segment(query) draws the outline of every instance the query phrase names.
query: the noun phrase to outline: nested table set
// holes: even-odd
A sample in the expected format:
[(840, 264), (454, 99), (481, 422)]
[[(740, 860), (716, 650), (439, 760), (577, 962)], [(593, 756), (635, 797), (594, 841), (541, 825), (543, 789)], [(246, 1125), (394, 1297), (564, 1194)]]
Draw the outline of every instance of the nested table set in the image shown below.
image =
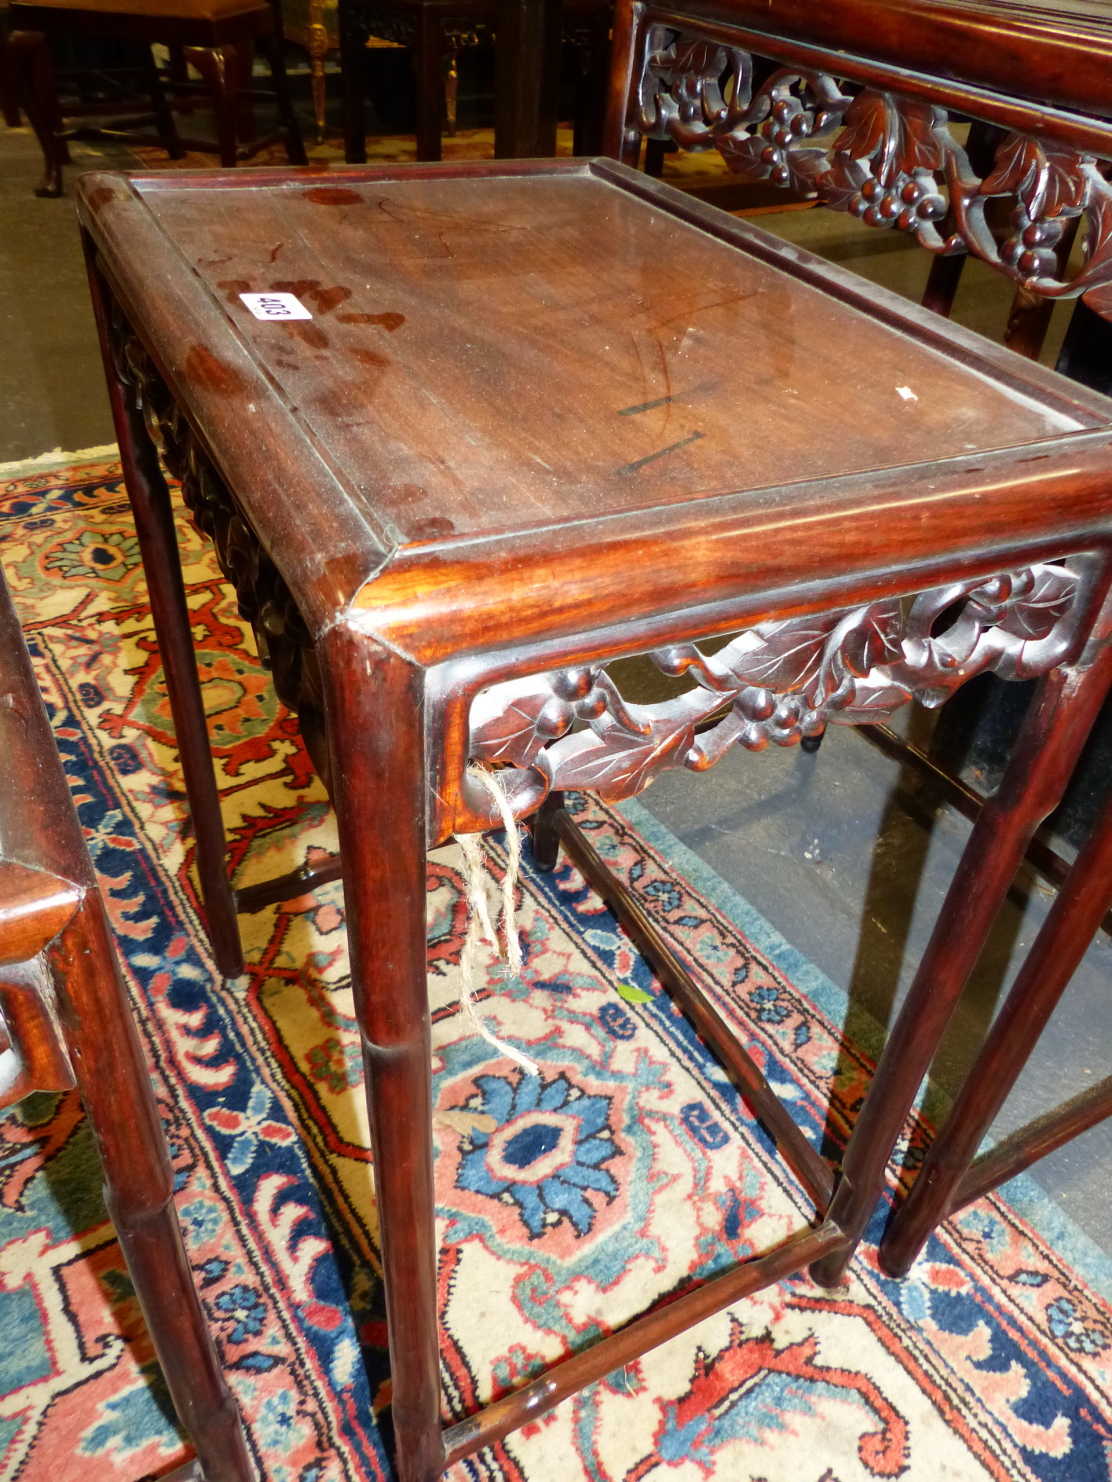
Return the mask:
[(225, 1382), (194, 1284), (173, 1202), (173, 1174), (154, 1094), (112, 943), (111, 930), (31, 664), (4, 578), (0, 573), (0, 863), (0, 1108), (9, 1108), (31, 1092), (77, 1089), (85, 1106), (105, 1178), (105, 1200), (180, 1420), (197, 1447), (197, 1461), (177, 1470), (166, 1482), (237, 1482), (251, 1475), (245, 1438), (234, 1401)]
[[(220, 971), (241, 968), (236, 910), (295, 895), (342, 869), (375, 1162), (400, 1477), (423, 1482), (696, 1321), (807, 1265), (824, 1284), (839, 1280), (882, 1191), (885, 1166), (931, 1056), (1036, 826), (1055, 805), (1112, 678), (1112, 403), (616, 163), (594, 161), (152, 178), (84, 176), (80, 206), (116, 422), (186, 774), (204, 905)], [(535, 814), (535, 856), (551, 868), (559, 839), (603, 893), (621, 894), (559, 805), (565, 787), (629, 798), (666, 767), (706, 770), (732, 745), (754, 750), (889, 716), (914, 697), (933, 705), (983, 671), (1042, 682), (1002, 788), (982, 810), (835, 1180), (682, 963), (653, 961), (760, 1116), (817, 1207), (812, 1227), (637, 1320), (473, 1416), (441, 1428), (425, 943), (425, 852), (454, 834), (498, 827), (495, 804), (468, 767), (495, 767), (517, 817)], [(216, 551), (335, 803), (342, 859), (238, 894), (231, 887), (161, 456)], [(605, 670), (608, 660), (641, 652), (676, 681), (676, 697), (651, 706), (626, 703)]]

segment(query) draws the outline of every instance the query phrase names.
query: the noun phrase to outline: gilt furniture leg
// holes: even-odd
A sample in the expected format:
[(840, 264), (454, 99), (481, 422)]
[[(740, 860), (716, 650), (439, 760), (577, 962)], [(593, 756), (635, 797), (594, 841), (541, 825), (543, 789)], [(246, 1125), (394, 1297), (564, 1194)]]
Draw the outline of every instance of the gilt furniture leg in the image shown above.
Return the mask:
[(177, 1414), (195, 1445), (205, 1482), (251, 1482), (255, 1475), (236, 1405), (226, 1385), (193, 1281), (173, 1201), (173, 1179), (158, 1111), (99, 894), (92, 888), (49, 954), (64, 1036), (104, 1170), (106, 1200)]
[(169, 492), (140, 409), (135, 408), (135, 391), (119, 381), (112, 352), (105, 288), (91, 253), (87, 251), (91, 293), (99, 332), (113, 418), (151, 602), (151, 608), (176, 733), (196, 843), (197, 868), (211, 946), (218, 970), (228, 978), (243, 972), (243, 958), (234, 893), (227, 869), (226, 841), (195, 657)]
[(436, 1482), (446, 1465), (441, 1426), (432, 1145), (430, 1024), (427, 995), (425, 806), (423, 672), (340, 623), (320, 641), (332, 759), (333, 799), (338, 818), (353, 988), (362, 1037), (388, 1325), (392, 1381), (392, 1410), (399, 1482)]
[(844, 1156), (841, 1179), (827, 1215), (844, 1231), (845, 1244), (811, 1267), (820, 1284), (833, 1285), (840, 1281), (882, 1193), (888, 1159), (968, 977), (974, 967), (1036, 827), (1056, 806), (1112, 679), (1112, 647), (1106, 644), (1088, 667), (1058, 667), (1041, 681), (999, 790), (985, 804), (970, 837), (906, 999), (890, 1035)]
[(931, 1145), (910, 1192), (889, 1226), (880, 1247), (881, 1265), (893, 1275), (906, 1275), (932, 1230), (951, 1213), (959, 1187), (987, 1131), (1006, 1100), (1089, 945), (1112, 898), (1112, 803), (1110, 799), (1059, 892), (1035, 941), (943, 1126)]

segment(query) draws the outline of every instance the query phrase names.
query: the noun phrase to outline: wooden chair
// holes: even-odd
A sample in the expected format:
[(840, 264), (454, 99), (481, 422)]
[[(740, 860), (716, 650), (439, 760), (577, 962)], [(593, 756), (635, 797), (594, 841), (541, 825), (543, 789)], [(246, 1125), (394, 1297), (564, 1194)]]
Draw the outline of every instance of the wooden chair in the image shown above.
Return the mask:
[[(516, 81), (529, 43), (499, 0), (339, 0), (339, 24), (342, 67), (345, 155), (349, 163), (366, 161), (363, 51), (369, 35), (411, 47), (415, 85), (417, 160), (430, 161), (441, 159), (443, 127), (454, 134), (458, 53), (461, 47), (494, 42), (496, 30), (503, 40), (498, 59), (496, 149), (500, 156), (520, 153), (505, 142), (514, 131), (512, 119), (508, 123), (502, 97)], [(577, 60), (574, 153), (591, 154), (600, 152), (609, 58), (610, 0), (568, 0), (560, 13), (553, 11), (555, 25), (544, 49), (545, 77), (525, 76), (524, 86), (545, 93), (543, 106), (545, 139), (537, 139), (535, 153), (555, 154), (557, 92), (562, 45), (574, 50)]]
[[(62, 191), (62, 168), (69, 160), (67, 141), (75, 137), (107, 136), (130, 143), (161, 143), (173, 158), (181, 158), (186, 149), (212, 150), (213, 142), (179, 137), (173, 111), (189, 106), (198, 89), (208, 95), (216, 117), (217, 146), (222, 166), (232, 167), (280, 139), (292, 164), (307, 163), (299, 127), (292, 105), (284, 64), (281, 15), (277, 0), (103, 0), (100, 5), (82, 0), (14, 0), (10, 6), (9, 65), (19, 81), (21, 99), (43, 150), (46, 169), (36, 195), (57, 197)], [(136, 102), (120, 85), (108, 90), (121, 95), (62, 107), (48, 48), (48, 37), (61, 35), (138, 43), (146, 50), (140, 69), (143, 96)], [(182, 58), (201, 73), (202, 84), (162, 78), (148, 49), (155, 42), (181, 49)], [(281, 122), (276, 132), (256, 138), (245, 104), (249, 99), (274, 96)], [(251, 88), (252, 60), (256, 45), (266, 54), (273, 82), (273, 95)], [(78, 123), (68, 128), (66, 119), (102, 119), (99, 129)], [(137, 132), (140, 126), (154, 124), (157, 134)], [(116, 126), (120, 116), (128, 116), (129, 129)]]
[(196, 1292), (173, 1203), (173, 1177), (158, 1110), (111, 939), (109, 925), (15, 612), (0, 574), (0, 878), (0, 1107), (10, 1106), (32, 1091), (77, 1088), (90, 1121), (104, 1172), (106, 1201), (176, 1409), (196, 1448), (198, 1461), (174, 1473), (180, 1482), (250, 1482), (254, 1475), (236, 1407), (226, 1386)]

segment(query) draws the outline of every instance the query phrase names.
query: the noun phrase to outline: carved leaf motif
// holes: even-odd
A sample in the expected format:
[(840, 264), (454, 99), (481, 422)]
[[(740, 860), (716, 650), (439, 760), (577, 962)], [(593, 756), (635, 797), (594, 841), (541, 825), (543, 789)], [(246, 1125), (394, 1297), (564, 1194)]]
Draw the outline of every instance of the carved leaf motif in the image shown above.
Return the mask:
[(1002, 631), (1024, 640), (1040, 640), (1049, 636), (1055, 626), (1071, 608), (1077, 589), (1076, 576), (1063, 568), (1045, 565), (1035, 568), (1033, 591), (1008, 609), (999, 624)]
[(1010, 133), (997, 150), (993, 171), (981, 182), (980, 193), (987, 196), (1017, 194), (1031, 220), (1075, 214), (1082, 208), (1087, 191), (1087, 182), (1077, 155), (1066, 151), (1044, 149), (1037, 139)]
[(1086, 257), (1086, 276), (1104, 279), (1104, 283), (1085, 294), (1085, 302), (1098, 312), (1105, 313), (1112, 304), (1112, 195), (1102, 180), (1099, 187), (1091, 192), (1088, 202)]
[[(762, 181), (768, 178), (772, 167), (761, 158), (768, 142), (760, 136), (747, 134), (740, 137), (733, 135), (723, 135), (717, 141), (718, 149), (731, 172), (739, 176), (742, 180), (750, 183)], [(825, 163), (825, 157), (819, 153), (819, 160)]]
[(1035, 140), (1011, 132), (996, 149), (993, 168), (980, 184), (980, 194), (987, 196), (1001, 195), (1018, 192), (1031, 174), (1039, 168), (1042, 152)]
[(915, 169), (940, 170), (944, 163), (944, 150), (936, 131), (936, 126), (944, 114), (932, 105), (915, 100), (902, 99), (900, 113), (902, 137), (900, 152), (900, 165), (910, 175)]
[(713, 667), (720, 672), (726, 671), (740, 683), (782, 692), (801, 689), (818, 674), (827, 640), (841, 615), (837, 613), (760, 625), (730, 644), (712, 660)]
[(847, 211), (869, 176), (868, 170), (847, 155), (835, 153), (828, 169), (817, 173), (816, 184), (823, 201), (833, 209)]
[(861, 619), (846, 636), (841, 647), (841, 654), (846, 666), (855, 675), (864, 679), (875, 666), (897, 662), (904, 656), (900, 643), (901, 609), (897, 600), (865, 609)]
[(827, 161), (825, 152), (818, 149), (801, 149), (788, 151), (786, 162), (789, 171), (791, 187), (798, 196), (809, 197), (817, 193), (818, 176), (824, 171)]
[(895, 683), (884, 685), (857, 685), (853, 702), (842, 710), (837, 717), (839, 721), (851, 724), (878, 724), (888, 719), (911, 699), (911, 690), (900, 684)]
[(550, 738), (537, 732), (537, 719), (551, 697), (547, 689), (538, 689), (532, 693), (516, 697), (504, 710), (473, 731), (471, 738), (471, 754), (477, 758), (510, 763), (522, 767), (530, 767), (537, 755)]
[(588, 731), (575, 734), (549, 748), (553, 763), (549, 770), (554, 788), (592, 788), (605, 800), (618, 800), (632, 796), (644, 789), (658, 772), (674, 765), (676, 754), (690, 748), (694, 740), (694, 726), (689, 720), (678, 723), (666, 721), (656, 723), (649, 738), (632, 736), (617, 728), (609, 728), (602, 734)]
[(889, 115), (886, 100), (882, 94), (866, 90), (859, 94), (845, 114), (844, 127), (834, 143), (834, 152), (844, 154), (854, 161), (870, 160), (884, 147), (889, 135)]
[(669, 59), (671, 75), (678, 77), (692, 75), (699, 78), (717, 78), (725, 68), (725, 57), (722, 49), (717, 44), (682, 38), (675, 46), (673, 57)]

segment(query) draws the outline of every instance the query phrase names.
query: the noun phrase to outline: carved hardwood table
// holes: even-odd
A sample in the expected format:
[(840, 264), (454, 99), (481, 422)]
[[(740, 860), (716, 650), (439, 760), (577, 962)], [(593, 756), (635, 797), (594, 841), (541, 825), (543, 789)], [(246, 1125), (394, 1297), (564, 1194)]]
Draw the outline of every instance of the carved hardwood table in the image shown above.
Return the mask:
[[(216, 551), (337, 807), (356, 1007), (363, 1036), (391, 1346), (394, 1427), (403, 1482), (423, 1482), (685, 1327), (808, 1264), (823, 1282), (837, 1282), (881, 1193), (885, 1165), (934, 1048), (1036, 825), (1055, 804), (1112, 677), (1112, 403), (614, 162), (544, 162), (234, 176), (83, 177), (81, 211), (114, 411), (187, 778), (205, 908), (220, 970), (242, 967), (235, 910), (302, 893), (323, 873), (307, 870), (237, 895), (231, 887), (161, 457)], [(477, 1414), (441, 1429), (431, 1153), (430, 1036), (426, 988), (425, 851), (453, 835), (496, 827), (495, 805), (468, 767), (496, 767), (517, 817), (541, 809), (533, 841), (539, 866), (551, 867), (559, 840), (608, 897), (623, 894), (559, 805), (564, 787), (626, 799), (671, 766), (704, 771), (735, 744), (754, 751), (889, 715), (914, 696), (933, 704), (986, 670), (1042, 682), (1003, 785), (980, 815), (835, 1181), (680, 961), (663, 961), (647, 922), (624, 917), (775, 1138), (818, 1209), (814, 1227), (638, 1319)], [(675, 698), (653, 705), (626, 704), (606, 670), (608, 660), (642, 652), (676, 682)]]
[(178, 1416), (197, 1449), (197, 1461), (175, 1471), (169, 1482), (250, 1482), (254, 1474), (234, 1400), (227, 1389), (194, 1285), (173, 1202), (173, 1175), (154, 1093), (112, 943), (109, 924), (20, 628), (3, 577), (0, 573), (0, 860), (0, 1107), (10, 1107), (33, 1091), (78, 1089), (90, 1123), (105, 1178), (105, 1199)]

